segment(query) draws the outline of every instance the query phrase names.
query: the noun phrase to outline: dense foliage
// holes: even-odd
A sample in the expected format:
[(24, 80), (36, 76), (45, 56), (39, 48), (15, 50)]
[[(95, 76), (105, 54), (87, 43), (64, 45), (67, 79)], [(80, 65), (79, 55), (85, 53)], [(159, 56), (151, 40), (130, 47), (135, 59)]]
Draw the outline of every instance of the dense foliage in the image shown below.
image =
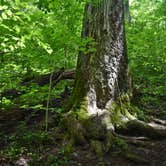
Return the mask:
[[(40, 89), (41, 93), (43, 90), (35, 86), (31, 88), (24, 87), (18, 84), (26, 77), (30, 78), (36, 75), (46, 73), (62, 68), (74, 68), (76, 62), (76, 58), (78, 51), (85, 42), (81, 40), (80, 36), (81, 32), (83, 7), (83, 3), (75, 1), (66, 1), (62, 3), (61, 1), (50, 2), (44, 1), (21, 1), (18, 0), (14, 1), (2, 1), (0, 8), (1, 13), (0, 20), (0, 29), (1, 27), (0, 36), (0, 53), (1, 67), (0, 72), (1, 80), (1, 92), (8, 89), (20, 89), (25, 90), (31, 95), (27, 98), (31, 98)], [(12, 104), (11, 101), (6, 100), (8, 99), (2, 98), (2, 104), (8, 103)], [(36, 94), (43, 98), (42, 94)], [(22, 97), (27, 100), (26, 95)], [(47, 87), (43, 92), (47, 93), (46, 91)]]
[(165, 83), (166, 59), (166, 44), (165, 46), (166, 40), (166, 5), (165, 1), (153, 1), (143, 0), (141, 1), (133, 1), (131, 4), (131, 15), (132, 19), (131, 24), (126, 24), (127, 30), (127, 40), (128, 52), (134, 83), (142, 94), (142, 98), (143, 102), (150, 102), (150, 105), (155, 106), (159, 106), (164, 104), (164, 99), (166, 90)]

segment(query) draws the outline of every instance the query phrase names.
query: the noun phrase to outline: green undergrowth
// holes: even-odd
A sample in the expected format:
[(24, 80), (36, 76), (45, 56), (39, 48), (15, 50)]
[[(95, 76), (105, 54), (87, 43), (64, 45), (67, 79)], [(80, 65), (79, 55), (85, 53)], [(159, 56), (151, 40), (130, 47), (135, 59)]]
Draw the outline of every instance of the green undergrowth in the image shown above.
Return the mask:
[(126, 152), (130, 150), (129, 149), (128, 145), (125, 140), (124, 140), (120, 138), (115, 138), (110, 149), (116, 152), (117, 153), (128, 153)]
[(0, 165), (6, 163), (11, 163), (15, 165), (20, 158), (23, 158), (27, 160), (28, 165), (33, 166), (60, 166), (67, 165), (67, 164), (69, 160), (69, 155), (70, 155), (67, 151), (66, 147), (61, 144), (62, 145), (57, 145), (56, 141), (56, 137), (58, 137), (58, 133), (45, 132), (41, 130), (37, 130), (28, 128), (24, 123), (21, 123), (18, 127), (16, 132), (11, 134), (7, 135), (1, 132), (0, 135), (1, 136), (0, 143), (4, 145), (1, 149), (0, 152)]
[[(2, 93), (0, 104), (2, 110), (6, 110), (17, 109), (21, 108), (25, 109), (29, 108), (34, 109), (46, 109), (46, 105), (48, 98), (49, 88), (48, 90), (48, 85), (42, 86), (40, 86), (34, 83), (26, 86), (22, 86), (20, 85), (19, 87), (11, 89), (5, 89)], [(59, 99), (64, 98), (69, 96), (61, 96), (61, 95), (64, 91), (65, 87), (68, 87), (69, 91), (71, 91), (73, 82), (71, 81), (61, 81), (61, 83), (57, 84), (56, 87), (52, 87), (50, 94), (49, 101), (49, 106), (50, 108), (54, 108), (55, 106), (54, 101), (55, 103), (55, 99)], [(3, 95), (4, 92), (4, 97)]]
[(143, 110), (146, 115), (150, 114), (156, 116), (160, 118), (166, 119), (165, 110), (166, 106), (165, 102), (166, 94), (165, 78), (166, 64), (166, 60), (165, 62), (166, 56), (165, 46), (166, 41), (165, 20), (166, 17), (165, 12), (165, 0), (151, 1), (145, 0), (147, 1), (134, 1), (130, 3), (131, 24), (126, 22), (126, 32), (128, 53), (129, 59), (129, 63), (132, 75), (133, 83), (136, 88), (136, 93), (134, 97), (137, 98), (137, 102), (135, 103), (139, 108)]

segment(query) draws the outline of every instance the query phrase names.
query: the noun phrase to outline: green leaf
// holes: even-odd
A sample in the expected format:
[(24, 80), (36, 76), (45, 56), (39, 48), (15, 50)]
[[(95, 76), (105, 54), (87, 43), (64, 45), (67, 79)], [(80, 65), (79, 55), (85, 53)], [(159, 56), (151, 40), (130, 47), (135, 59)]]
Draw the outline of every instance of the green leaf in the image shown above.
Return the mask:
[(7, 19), (8, 18), (6, 14), (6, 13), (3, 12), (1, 15), (1, 16), (3, 19)]

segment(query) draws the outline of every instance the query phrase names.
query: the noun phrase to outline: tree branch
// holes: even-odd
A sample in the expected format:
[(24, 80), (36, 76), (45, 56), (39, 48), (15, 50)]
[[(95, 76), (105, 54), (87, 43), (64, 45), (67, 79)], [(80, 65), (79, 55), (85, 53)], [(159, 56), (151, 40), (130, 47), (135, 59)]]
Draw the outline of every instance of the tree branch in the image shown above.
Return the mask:
[(74, 79), (75, 77), (75, 70), (71, 69), (66, 70), (62, 69), (58, 71), (54, 71), (53, 73), (49, 73), (44, 75), (42, 75), (37, 78), (30, 80), (32, 79), (26, 80), (28, 79), (24, 79), (22, 82), (23, 85), (26, 85), (32, 82), (35, 83), (36, 83), (41, 86), (48, 84), (49, 82), (50, 75), (52, 74), (52, 80), (54, 87), (59, 81), (69, 79)]

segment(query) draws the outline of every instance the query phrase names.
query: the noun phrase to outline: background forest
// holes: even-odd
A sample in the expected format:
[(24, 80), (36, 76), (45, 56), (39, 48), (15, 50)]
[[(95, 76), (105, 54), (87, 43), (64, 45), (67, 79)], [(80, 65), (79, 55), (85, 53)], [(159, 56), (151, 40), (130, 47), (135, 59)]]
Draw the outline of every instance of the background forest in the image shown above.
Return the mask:
[[(74, 70), (76, 66), (78, 51), (87, 51), (84, 46), (90, 44), (89, 52), (95, 51), (93, 47), (93, 41), (91, 38), (83, 39), (81, 37), (82, 23), (84, 7), (87, 0), (82, 1), (76, 0), (58, 0), (54, 1), (46, 0), (1, 0), (0, 3), (0, 116), (0, 123), (0, 129), (5, 128), (6, 131), (0, 130), (0, 134), (1, 138), (0, 143), (0, 163), (2, 158), (10, 162), (19, 158), (20, 154), (28, 155), (32, 158), (31, 165), (37, 165), (44, 158), (41, 154), (43, 150), (42, 148), (48, 147), (54, 136), (44, 131), (47, 127), (52, 129), (52, 125), (58, 125), (61, 121), (63, 114), (63, 106), (69, 97), (73, 88), (74, 78)], [(138, 107), (138, 114), (141, 119), (146, 119), (149, 114), (166, 120), (166, 113), (164, 110), (166, 107), (165, 101), (166, 97), (165, 75), (166, 67), (166, 0), (130, 0), (130, 12), (131, 20), (126, 19), (126, 33), (129, 62), (133, 85), (133, 93), (134, 97), (132, 102)], [(69, 151), (63, 146), (58, 145), (58, 156), (53, 156), (46, 154), (49, 165), (65, 165), (68, 161), (66, 155)], [(10, 122), (13, 117), (14, 114), (15, 130)], [(120, 143), (124, 149), (126, 143), (118, 141), (118, 147)], [(39, 148), (33, 149), (34, 143)], [(57, 130), (54, 134), (60, 135)], [(64, 74), (68, 74), (65, 78)], [(56, 161), (56, 164), (51, 164)], [(32, 130), (29, 128), (36, 128)]]

